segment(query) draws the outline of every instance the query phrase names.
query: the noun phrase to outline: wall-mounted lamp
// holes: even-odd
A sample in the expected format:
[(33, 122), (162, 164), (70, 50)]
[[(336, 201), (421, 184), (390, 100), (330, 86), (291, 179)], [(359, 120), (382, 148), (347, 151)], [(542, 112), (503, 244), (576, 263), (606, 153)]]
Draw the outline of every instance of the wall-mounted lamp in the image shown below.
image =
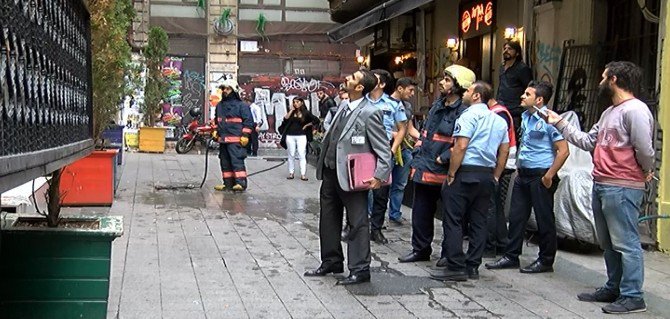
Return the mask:
[(365, 61), (365, 56), (361, 55), (359, 55), (356, 57), (356, 61), (359, 65), (363, 65)]
[(452, 51), (454, 51), (458, 49), (458, 40), (459, 39), (451, 37), (453, 38), (448, 38), (446, 43), (446, 47)]
[(508, 40), (510, 40), (516, 37), (517, 29), (514, 27), (506, 27), (504, 31), (504, 38)]
[(396, 65), (400, 65), (403, 61), (403, 58), (401, 56), (397, 56), (396, 58), (395, 56), (395, 63)]

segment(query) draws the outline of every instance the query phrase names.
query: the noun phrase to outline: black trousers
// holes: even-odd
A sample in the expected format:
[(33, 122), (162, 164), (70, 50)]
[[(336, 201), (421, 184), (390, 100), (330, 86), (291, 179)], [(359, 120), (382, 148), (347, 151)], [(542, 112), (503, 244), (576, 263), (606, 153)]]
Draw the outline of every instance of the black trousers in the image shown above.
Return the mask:
[(390, 185), (388, 186), (383, 186), (377, 189), (372, 190), (373, 197), (373, 202), (370, 217), (371, 230), (381, 230), (383, 226), (386, 212), (388, 208), (388, 204), (390, 189)]
[[(383, 186), (378, 189), (372, 190), (373, 198), (372, 208), (370, 214), (370, 222), (371, 230), (382, 230), (384, 222), (386, 213), (388, 209), (388, 205), (390, 190), (390, 185), (388, 186)], [(389, 146), (392, 146), (393, 140), (391, 140)]]
[(348, 267), (351, 273), (368, 272), (371, 260), (370, 247), (370, 233), (367, 212), (367, 191), (346, 192), (339, 186), (336, 171), (332, 169), (323, 167), (323, 179), (320, 190), (320, 217), (319, 228), (322, 265), (328, 266), (343, 263), (344, 259), (341, 241), (342, 219), (345, 206), (347, 211), (347, 222), (351, 226), (348, 244)]
[[(447, 269), (454, 271), (464, 271), (468, 268), (478, 268), (484, 251), (487, 235), (486, 217), (490, 201), (490, 197), (494, 187), (494, 182), (492, 170), (488, 172), (480, 171), (463, 171), (463, 166), (456, 175), (452, 185), (443, 184), (442, 191), (442, 198), (444, 205), (444, 215), (443, 222), (444, 236), (442, 244), (443, 256), (446, 251), (447, 263)], [(465, 218), (469, 221), (469, 241), (467, 255), (463, 252), (462, 223)]]
[(508, 242), (508, 236), (507, 219), (505, 215), (504, 208), (506, 197), (512, 174), (515, 170), (505, 170), (501, 176), (498, 183), (496, 183), (494, 191), (491, 196), (487, 218), (488, 234), (486, 249), (504, 253)]
[(523, 107), (519, 106), (515, 106), (513, 107), (508, 109), (513, 120), (514, 127), (516, 140), (519, 141), (520, 139), (521, 130), (522, 114), (525, 110)]
[(244, 161), (247, 154), (245, 148), (238, 143), (220, 143), (219, 152), (219, 156), (222, 173), (223, 181), (227, 188), (234, 186), (234, 184), (238, 184), (245, 188), (247, 187), (247, 174)]
[(557, 188), (559, 180), (556, 176), (553, 181), (552, 186), (548, 189), (542, 184), (541, 179), (547, 169), (535, 169), (525, 170), (520, 167), (519, 174), (514, 182), (509, 220), (509, 242), (506, 248), (506, 256), (513, 260), (518, 260), (522, 252), (524, 233), (532, 208), (535, 213), (538, 228), (539, 240), (539, 259), (545, 265), (553, 265), (557, 249), (557, 244), (555, 218), (553, 210), (554, 200), (554, 194)]
[(250, 136), (250, 142), (247, 147), (248, 154), (253, 155), (251, 156), (256, 156), (258, 155), (259, 143), (259, 134), (254, 128), (251, 133)]
[(412, 247), (413, 251), (421, 255), (430, 256), (432, 252), (431, 246), (434, 236), (434, 215), (437, 208), (437, 203), (441, 196), (441, 186), (437, 185), (431, 185), (418, 183), (414, 183), (414, 199), (412, 209)]

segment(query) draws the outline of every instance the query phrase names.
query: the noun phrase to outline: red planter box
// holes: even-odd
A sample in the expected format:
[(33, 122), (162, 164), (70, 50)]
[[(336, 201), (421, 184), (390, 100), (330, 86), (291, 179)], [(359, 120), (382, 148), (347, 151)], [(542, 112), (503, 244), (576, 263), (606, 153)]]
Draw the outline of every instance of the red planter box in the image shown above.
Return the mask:
[(81, 159), (66, 167), (61, 177), (60, 186), (61, 198), (63, 206), (111, 206), (113, 202), (114, 190), (115, 161), (118, 149), (108, 149), (110, 150), (95, 151), (86, 157)]

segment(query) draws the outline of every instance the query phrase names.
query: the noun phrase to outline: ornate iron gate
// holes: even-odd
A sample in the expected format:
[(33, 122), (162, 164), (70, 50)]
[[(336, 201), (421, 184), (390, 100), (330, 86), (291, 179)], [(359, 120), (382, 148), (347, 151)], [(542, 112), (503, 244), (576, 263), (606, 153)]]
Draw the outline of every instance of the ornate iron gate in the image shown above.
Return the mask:
[(593, 45), (573, 45), (574, 40), (569, 40), (564, 42), (563, 52), (559, 70), (559, 75), (557, 79), (556, 98), (554, 107), (558, 113), (573, 111), (579, 116), (581, 126), (583, 130), (589, 130), (593, 124), (597, 122), (604, 108), (598, 101), (598, 85), (601, 80), (601, 75), (606, 63), (604, 59), (606, 55), (606, 51), (603, 46)]
[(92, 113), (90, 23), (89, 13), (82, 0), (0, 0), (0, 169), (1, 191), (56, 169), (89, 152), (92, 146)]

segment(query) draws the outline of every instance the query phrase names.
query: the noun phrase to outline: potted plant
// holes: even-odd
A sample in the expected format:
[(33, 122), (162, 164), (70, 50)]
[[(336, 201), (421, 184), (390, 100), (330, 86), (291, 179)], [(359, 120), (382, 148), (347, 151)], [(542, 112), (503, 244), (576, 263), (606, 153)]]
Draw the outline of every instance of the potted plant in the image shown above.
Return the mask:
[(0, 270), (3, 274), (0, 286), (0, 318), (105, 318), (107, 314), (107, 302), (109, 294), (110, 270), (112, 241), (123, 234), (123, 220), (121, 216), (77, 216), (60, 218), (61, 199), (68, 196), (58, 188), (63, 171), (59, 169), (51, 175), (46, 193), (47, 211), (42, 213), (46, 218), (18, 216), (14, 214), (7, 215), (2, 224), (0, 255)]
[[(0, 279), (0, 318), (106, 318), (108, 303), (112, 241), (123, 233), (122, 217), (106, 216), (74, 216), (66, 218), (59, 216), (64, 199), (76, 193), (76, 187), (61, 187), (64, 179), (71, 179), (68, 170), (74, 170), (78, 163), (88, 160), (89, 156), (66, 168), (61, 168), (50, 174), (46, 196), (47, 207), (45, 212), (37, 211), (45, 217), (31, 217), (12, 215), (3, 216), (0, 226), (0, 271), (4, 274)], [(131, 0), (89, 0), (85, 3), (90, 11), (93, 88), (93, 136), (97, 139), (115, 114), (120, 96), (116, 88), (123, 83), (123, 69), (129, 50), (125, 41), (125, 33), (131, 22), (134, 11)], [(113, 163), (116, 150), (111, 150), (113, 154), (108, 160), (110, 168), (115, 167)], [(84, 178), (84, 174), (77, 172), (76, 179)]]
[(227, 36), (231, 34), (234, 30), (234, 24), (230, 17), (231, 12), (231, 8), (227, 8), (222, 11), (220, 16), (214, 21), (213, 27), (215, 32), (219, 35), (223, 36)]
[(165, 94), (168, 86), (161, 69), (164, 60), (167, 54), (168, 48), (168, 35), (161, 27), (151, 27), (149, 32), (147, 45), (144, 53), (147, 70), (145, 90), (145, 102), (143, 106), (144, 116), (144, 126), (140, 128), (139, 139), (139, 147), (140, 151), (153, 152), (164, 152), (165, 148), (165, 137), (166, 129), (162, 127), (155, 127), (156, 120), (161, 111), (162, 103), (162, 99)]
[(116, 2), (105, 0), (88, 0), (91, 13), (91, 34), (93, 97), (93, 137), (96, 142), (96, 150), (86, 157), (75, 162), (64, 169), (60, 187), (69, 195), (62, 199), (62, 204), (68, 206), (108, 206), (112, 204), (115, 189), (116, 177), (116, 163), (120, 149), (106, 149), (101, 135), (116, 118), (122, 100), (127, 90), (125, 84), (128, 73), (132, 71), (131, 48), (126, 39), (126, 34), (134, 16), (134, 9), (130, 0), (125, 0)]

